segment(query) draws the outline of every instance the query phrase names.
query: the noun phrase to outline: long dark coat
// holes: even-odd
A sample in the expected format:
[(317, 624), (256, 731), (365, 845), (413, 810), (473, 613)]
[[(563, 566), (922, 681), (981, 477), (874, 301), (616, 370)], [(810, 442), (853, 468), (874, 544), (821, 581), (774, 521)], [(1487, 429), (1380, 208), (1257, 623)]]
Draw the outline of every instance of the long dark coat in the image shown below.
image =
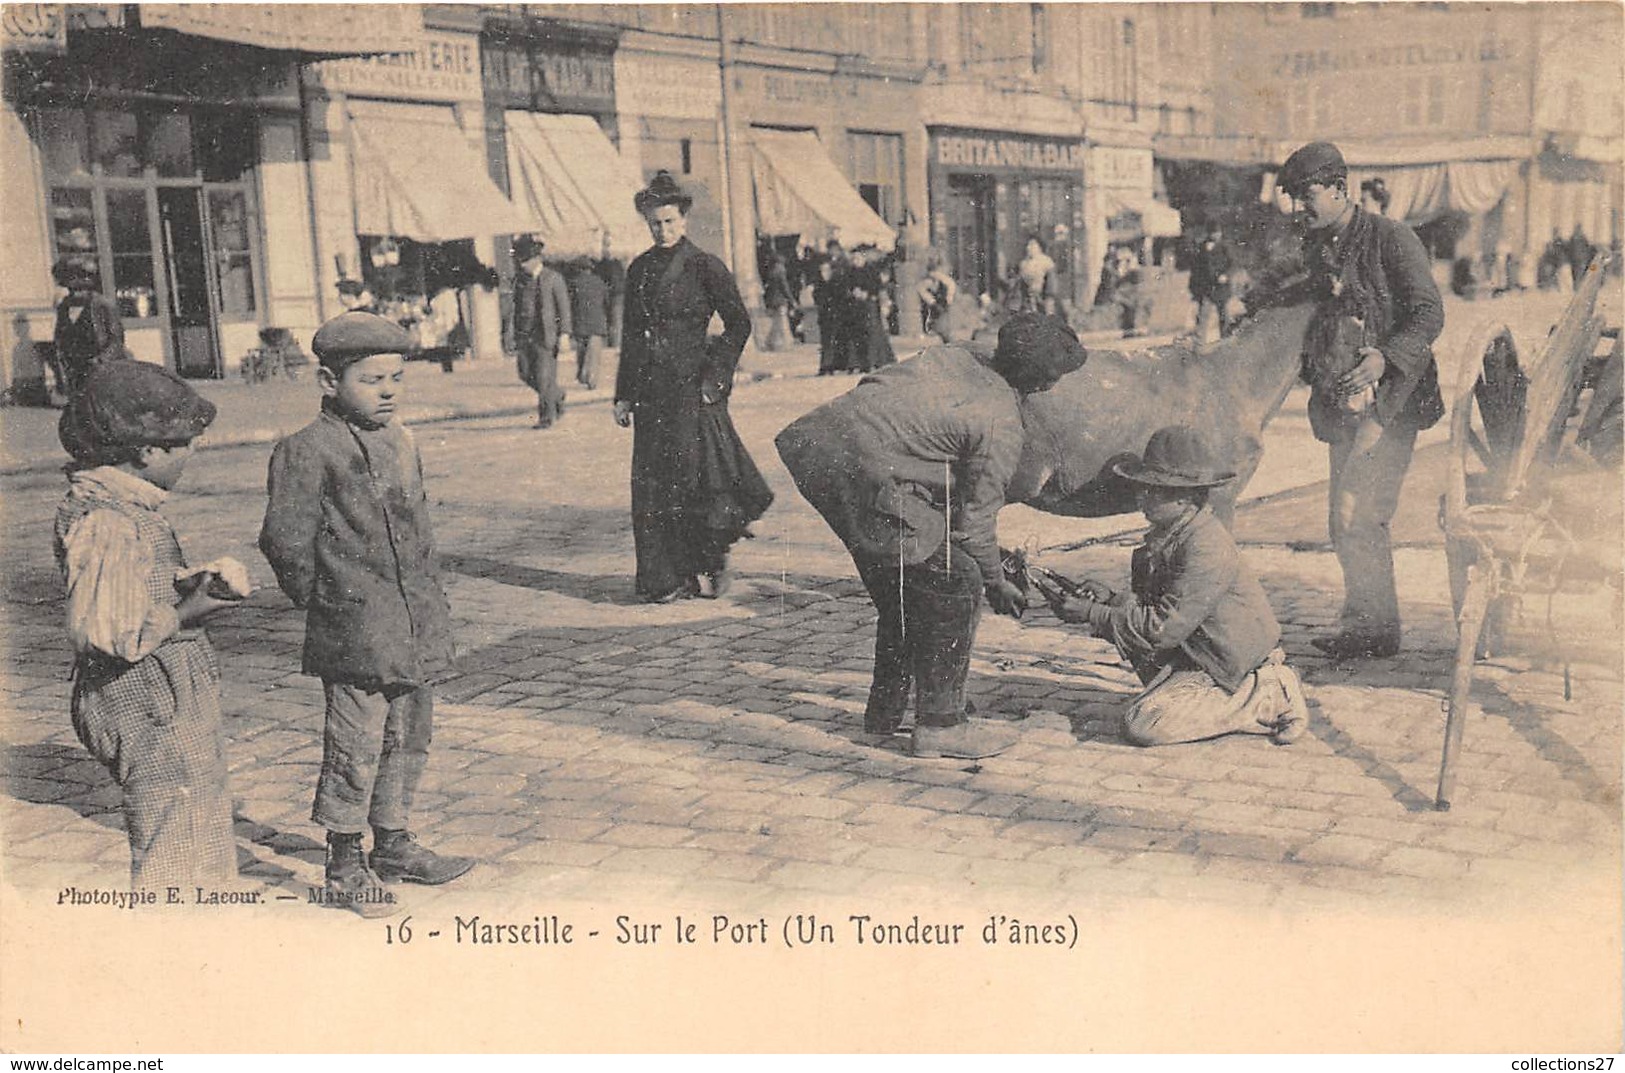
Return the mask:
[(395, 423), (371, 430), (352, 425), (326, 404), (316, 421), (278, 443), (272, 454), (268, 478), (268, 504), (259, 543), (285, 594), (307, 613), (303, 671), (326, 680), (377, 690), (425, 684), (450, 663), (452, 642), (449, 607), (440, 582), (419, 453), (407, 429)]
[[(628, 269), (626, 302), (615, 399), (630, 404), (635, 418), (631, 494), (639, 592), (656, 597), (682, 587), (695, 575), (720, 569), (728, 548), (765, 509), (773, 497), (734, 429), (726, 406), (739, 356), (751, 332), (751, 320), (732, 276), (720, 260), (684, 239), (670, 250), (656, 247), (639, 256)], [(707, 328), (714, 313), (722, 318), (723, 335), (707, 339)]]

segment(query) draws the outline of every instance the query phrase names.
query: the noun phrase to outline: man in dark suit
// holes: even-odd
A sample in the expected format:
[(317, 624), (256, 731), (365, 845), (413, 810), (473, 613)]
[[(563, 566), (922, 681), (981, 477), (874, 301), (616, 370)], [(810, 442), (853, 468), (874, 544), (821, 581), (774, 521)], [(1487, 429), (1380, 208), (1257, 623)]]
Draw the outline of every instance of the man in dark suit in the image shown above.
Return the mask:
[(594, 270), (594, 264), (584, 256), (574, 263), (568, 282), (571, 304), (572, 331), (577, 359), (576, 381), (591, 391), (596, 387), (598, 365), (609, 325), (611, 299), (608, 286)]
[(1226, 311), (1231, 295), (1231, 258), (1220, 229), (1215, 227), (1198, 247), (1193, 258), (1189, 288), (1198, 305), (1196, 325), (1199, 340), (1205, 341), (1207, 337), (1207, 311), (1210, 306), (1216, 309), (1220, 338), (1228, 336), (1231, 325)]
[(124, 331), (118, 305), (99, 291), (94, 271), (86, 265), (64, 259), (53, 267), (53, 279), (67, 292), (58, 305), (53, 341), (54, 356), (61, 389), (69, 398), (76, 396), (93, 367), (98, 363), (125, 358)]
[(1418, 432), (1436, 423), (1444, 411), (1431, 344), (1443, 329), (1444, 313), (1427, 252), (1414, 232), (1401, 221), (1364, 212), (1348, 198), (1346, 165), (1338, 147), (1322, 141), (1301, 147), (1285, 161), (1277, 185), (1294, 201), (1306, 226), (1305, 255), (1319, 304), (1306, 341), (1306, 356), (1315, 364), (1334, 344), (1343, 321), (1358, 322), (1362, 339), (1355, 364), (1336, 379), (1313, 384), (1308, 412), (1315, 437), (1328, 444), (1330, 456), (1329, 531), (1344, 576), (1345, 596), (1338, 634), (1313, 640), (1316, 647), (1337, 659), (1391, 656), (1400, 648), (1400, 623), (1389, 526), (1397, 507)]
[(520, 377), (538, 394), (538, 429), (548, 428), (562, 416), (565, 394), (558, 384), (557, 359), (560, 340), (573, 331), (571, 306), (568, 288), (562, 276), (545, 265), (543, 259), (544, 243), (530, 236), (521, 236), (514, 242), (513, 253), (521, 271), (515, 285), (513, 328)]

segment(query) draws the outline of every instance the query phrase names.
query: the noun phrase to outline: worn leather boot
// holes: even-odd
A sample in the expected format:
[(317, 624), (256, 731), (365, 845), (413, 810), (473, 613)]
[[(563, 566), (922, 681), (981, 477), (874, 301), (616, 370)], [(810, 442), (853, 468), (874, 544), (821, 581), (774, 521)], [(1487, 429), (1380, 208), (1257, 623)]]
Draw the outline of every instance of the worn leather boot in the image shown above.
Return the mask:
[(911, 744), (911, 754), (918, 758), (942, 758), (979, 759), (996, 755), (1010, 748), (1019, 740), (1020, 731), (1011, 725), (980, 719), (968, 719), (950, 726), (917, 725), (914, 729)]
[(369, 867), (361, 850), (361, 836), (330, 833), (328, 839), (323, 905), (329, 908), (348, 909), (369, 920), (391, 916), (401, 911), (404, 906), (395, 894), (387, 889)]
[(462, 876), (472, 868), (475, 862), (473, 858), (437, 854), (418, 843), (414, 835), (406, 831), (389, 831), (378, 829), (375, 833), (374, 849), (370, 858), (371, 867), (379, 878), (393, 882), (409, 882), (430, 885), (440, 885)]

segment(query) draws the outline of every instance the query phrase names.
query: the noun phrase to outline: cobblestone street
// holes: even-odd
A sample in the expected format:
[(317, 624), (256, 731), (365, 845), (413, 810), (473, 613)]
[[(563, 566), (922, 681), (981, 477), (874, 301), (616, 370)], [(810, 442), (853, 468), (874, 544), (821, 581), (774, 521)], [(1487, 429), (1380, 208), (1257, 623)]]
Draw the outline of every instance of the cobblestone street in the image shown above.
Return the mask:
[[(1481, 664), (1454, 810), (1432, 810), (1454, 633), (1433, 511), (1440, 448), (1420, 455), (1396, 533), (1408, 645), (1399, 659), (1331, 666), (1307, 642), (1335, 619), (1340, 576), (1324, 539), (1324, 486), (1297, 474), (1311, 455), (1298, 392), (1273, 427), (1260, 487), (1299, 486), (1243, 507), (1236, 529), (1286, 628), (1286, 648), (1311, 690), (1312, 732), (1291, 748), (1250, 737), (1143, 751), (1121, 741), (1115, 719), (1134, 682), (1109, 648), (1034, 610), (1021, 622), (984, 617), (971, 688), (980, 713), (1021, 722), (1022, 744), (982, 764), (920, 760), (858, 742), (874, 620), (843, 550), (790, 484), (771, 446), (780, 426), (850, 382), (800, 378), (755, 383), (734, 396), (735, 418), (779, 498), (735, 559), (742, 579), (730, 599), (648, 607), (634, 599), (625, 504), (629, 441), (601, 403), (579, 406), (551, 433), (509, 416), (419, 426), (462, 655), (458, 674), (441, 687), (436, 739), (418, 810), (422, 838), (437, 849), (478, 856), (478, 872), (450, 889), (408, 891), (414, 911), (447, 899), (517, 895), (567, 899), (714, 897), (740, 909), (810, 894), (887, 896), (922, 890), (950, 900), (1002, 892), (1072, 908), (1153, 900), (1311, 911), (1345, 905), (1454, 908), (1499, 899), (1569, 868), (1618, 877), (1621, 688), (1615, 619), (1606, 599), (1576, 591), (1555, 601), (1553, 627), (1574, 660), (1570, 701), (1542, 607), (1530, 605), (1514, 651)], [(47, 522), (61, 479), (38, 472), (6, 479), (6, 794), (1, 802), (7, 879), (19, 888), (122, 884), (128, 864), (115, 787), (77, 743), (67, 720), (68, 658)], [(275, 890), (298, 893), (321, 878), (321, 831), (307, 819), (320, 753), (320, 685), (297, 672), (302, 619), (272, 586), (210, 624), (223, 660), (238, 839), (257, 859), (247, 874)], [(267, 447), (208, 450), (195, 458), (171, 509), (193, 560), (231, 553), (272, 581), (255, 548)], [(1012, 507), (1003, 518), (1004, 541), (1036, 545), (1048, 565), (1124, 585), (1136, 517), (1085, 524)]]

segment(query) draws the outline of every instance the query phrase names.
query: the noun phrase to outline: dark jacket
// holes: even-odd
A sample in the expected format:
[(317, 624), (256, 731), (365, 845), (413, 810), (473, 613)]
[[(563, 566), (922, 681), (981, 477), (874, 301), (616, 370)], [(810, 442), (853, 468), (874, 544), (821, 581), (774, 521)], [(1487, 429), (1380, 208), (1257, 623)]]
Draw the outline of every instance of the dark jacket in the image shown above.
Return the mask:
[[(70, 295), (58, 305), (53, 340), (58, 360), (66, 369), (87, 370), (94, 362), (123, 359), (126, 355), (124, 331), (118, 305), (98, 292), (84, 296)], [(70, 311), (75, 308), (83, 309), (76, 320), (70, 317)]]
[(608, 334), (610, 296), (609, 289), (604, 280), (591, 270), (583, 268), (574, 272), (568, 281), (571, 307), (572, 333), (578, 336), (604, 336)]
[[(730, 271), (717, 257), (703, 251), (685, 238), (669, 252), (656, 247), (635, 258), (627, 273), (627, 289), (615, 399), (631, 403), (634, 407), (697, 404), (703, 383), (720, 399), (729, 395), (738, 359), (751, 332), (751, 320)], [(708, 340), (707, 329), (713, 314), (720, 316), (724, 330), (721, 336)]]
[(1144, 683), (1149, 683), (1162, 667), (1181, 654), (1233, 692), (1280, 642), (1280, 627), (1259, 582), (1242, 562), (1233, 538), (1209, 508), (1204, 507), (1160, 533), (1154, 529), (1132, 555), (1132, 596), (1120, 596), (1092, 623), (1134, 667)]
[(302, 670), (321, 679), (375, 689), (424, 684), (450, 663), (452, 644), (448, 603), (440, 584), (419, 453), (408, 431), (397, 423), (374, 429), (359, 428), (325, 406), (316, 421), (278, 443), (271, 457), (268, 482), (269, 501), (259, 543), (286, 595), (307, 613)]
[(514, 295), (514, 310), (513, 327), (516, 346), (520, 350), (538, 346), (545, 351), (556, 348), (561, 336), (573, 334), (570, 292), (561, 274), (544, 266), (540, 273), (534, 277), (522, 270), (517, 280)]
[(852, 390), (797, 420), (777, 436), (778, 451), (805, 498), (819, 511), (857, 559), (912, 565), (925, 561), (952, 536), (974, 558), (989, 581), (1000, 576), (996, 519), (1025, 442), (1017, 394), (1003, 378), (960, 347), (934, 346), (915, 357), (866, 376)]
[(1219, 303), (1228, 301), (1231, 293), (1231, 257), (1225, 244), (1215, 242), (1211, 248), (1204, 242), (1195, 250), (1189, 282), (1190, 293), (1198, 301), (1210, 300)]
[[(1306, 344), (1309, 349), (1326, 346), (1338, 333), (1337, 318), (1356, 317), (1364, 324), (1368, 344), (1381, 350), (1388, 366), (1376, 388), (1376, 417), (1383, 426), (1424, 429), (1436, 423), (1444, 411), (1431, 344), (1443, 330), (1443, 308), (1427, 252), (1413, 231), (1401, 221), (1368, 214), (1357, 207), (1341, 232), (1324, 231), (1311, 236), (1306, 255), (1319, 306)], [(1344, 415), (1335, 396), (1308, 376), (1313, 387), (1309, 409), (1312, 427), (1320, 440), (1329, 441)]]

